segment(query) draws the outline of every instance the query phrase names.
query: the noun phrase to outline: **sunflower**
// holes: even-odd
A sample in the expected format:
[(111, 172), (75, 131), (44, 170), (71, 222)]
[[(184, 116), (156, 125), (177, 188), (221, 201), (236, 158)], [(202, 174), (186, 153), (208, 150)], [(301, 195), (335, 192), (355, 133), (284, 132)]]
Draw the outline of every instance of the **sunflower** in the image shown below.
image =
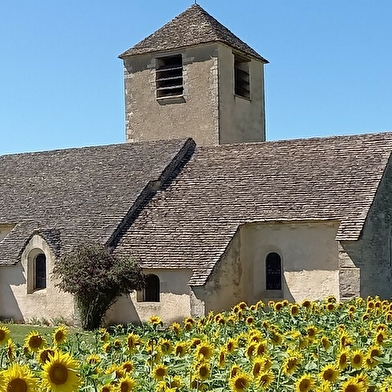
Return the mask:
[(126, 361), (122, 363), (121, 366), (124, 369), (125, 373), (129, 373), (133, 371), (135, 367), (133, 363), (129, 361)]
[(340, 370), (341, 370), (347, 367), (349, 359), (349, 352), (346, 350), (341, 350), (338, 355), (337, 362), (337, 364)]
[(272, 331), (274, 332), (271, 332), (269, 337), (274, 345), (280, 345), (282, 342), (282, 335), (278, 332)]
[(301, 306), (308, 309), (311, 307), (312, 303), (310, 300), (306, 299), (302, 302)]
[(105, 328), (101, 328), (99, 331), (100, 336), (99, 337), (101, 342), (108, 342), (110, 338), (110, 336), (106, 329)]
[(312, 377), (308, 374), (304, 374), (298, 379), (295, 385), (296, 391), (299, 392), (308, 392), (312, 389), (314, 385), (314, 381)]
[(257, 378), (257, 380), (260, 386), (265, 389), (273, 382), (275, 377), (273, 373), (271, 371), (267, 371), (267, 372), (260, 373)]
[(251, 343), (253, 344), (248, 345), (245, 351), (245, 353), (248, 358), (252, 358), (255, 354), (256, 348), (257, 347), (255, 343)]
[(334, 383), (337, 379), (339, 375), (339, 371), (332, 365), (326, 365), (321, 371), (319, 374), (320, 378), (324, 381), (331, 382), (329, 383)]
[(8, 358), (10, 362), (14, 361), (16, 354), (16, 346), (12, 340), (10, 339), (8, 339), (7, 347), (6, 348), (6, 352), (7, 358)]
[(313, 325), (309, 326), (306, 329), (307, 337), (308, 335), (309, 339), (314, 340), (316, 336), (317, 332), (318, 334), (318, 329)]
[(141, 336), (131, 333), (127, 335), (127, 347), (129, 352), (132, 352), (136, 350), (138, 345), (140, 345), (140, 337)]
[(374, 359), (374, 357), (380, 357), (382, 354), (381, 348), (382, 347), (373, 345), (369, 348), (368, 353), (369, 356)]
[(119, 381), (119, 391), (124, 392), (129, 392), (133, 391), (136, 385), (136, 381), (131, 377), (125, 376), (126, 377), (122, 377)]
[(6, 370), (0, 373), (1, 375), (1, 390), (7, 392), (17, 392), (21, 391), (26, 392), (34, 392), (38, 390), (37, 385), (37, 381), (30, 370), (26, 365), (13, 364)]
[(239, 374), (241, 372), (241, 368), (237, 365), (236, 364), (232, 365), (232, 366), (230, 370), (230, 378), (232, 378)]
[(252, 371), (253, 375), (255, 378), (259, 376), (264, 369), (264, 361), (261, 359), (257, 359), (253, 362)]
[(122, 367), (117, 364), (113, 363), (105, 370), (105, 374), (112, 375), (113, 378), (118, 379), (122, 378), (124, 376), (125, 372), (125, 371)]
[(47, 348), (48, 349), (43, 349), (38, 351), (37, 356), (38, 361), (42, 364), (43, 364), (50, 360), (50, 356), (54, 356), (55, 351), (53, 349)]
[(174, 348), (174, 352), (176, 356), (182, 357), (183, 356), (187, 353), (188, 349), (188, 343), (186, 342), (180, 341), (179, 343), (178, 341)]
[(366, 392), (366, 388), (365, 384), (356, 377), (346, 380), (343, 384), (341, 390), (343, 392)]
[(155, 327), (155, 326), (159, 326), (162, 325), (162, 321), (160, 317), (156, 316), (151, 316), (149, 319), (149, 323)]
[(298, 304), (292, 304), (290, 307), (290, 314), (293, 316), (297, 316), (299, 313), (299, 308)]
[(362, 367), (363, 359), (363, 354), (360, 350), (356, 350), (352, 353), (351, 358), (351, 364), (354, 369), (358, 369)]
[(162, 364), (159, 364), (155, 366), (153, 370), (153, 376), (155, 380), (162, 381), (168, 374), (168, 367)]
[(59, 326), (53, 333), (53, 342), (55, 345), (59, 345), (65, 342), (67, 338), (67, 329), (63, 326)]
[(210, 343), (206, 342), (203, 342), (198, 345), (196, 352), (197, 357), (202, 359), (206, 359), (207, 360), (211, 358), (214, 352), (214, 348)]
[(90, 354), (86, 359), (87, 363), (90, 365), (95, 365), (100, 363), (101, 361), (101, 357), (97, 354)]
[(71, 357), (69, 353), (61, 353), (60, 351), (56, 351), (53, 356), (50, 356), (48, 361), (43, 365), (43, 370), (41, 374), (42, 384), (44, 388), (53, 392), (70, 392), (77, 391), (80, 384), (81, 380), (77, 373), (79, 366), (78, 362)]
[(283, 373), (287, 375), (294, 373), (298, 366), (302, 358), (301, 354), (299, 352), (291, 351), (290, 353), (289, 351), (289, 356), (285, 359), (282, 366), (283, 366)]
[(229, 380), (229, 384), (231, 391), (236, 392), (242, 392), (247, 390), (250, 385), (251, 380), (250, 376), (246, 373), (241, 371)]
[(321, 339), (321, 344), (325, 350), (328, 350), (329, 349), (331, 345), (330, 341), (327, 336), (323, 336)]
[(384, 344), (387, 337), (387, 332), (384, 330), (378, 330), (374, 338), (374, 342), (379, 345), (383, 345)]
[(25, 346), (28, 350), (32, 352), (36, 352), (43, 348), (46, 344), (46, 342), (44, 338), (36, 331), (31, 331), (28, 335), (25, 340)]
[(4, 345), (7, 344), (10, 336), (10, 331), (7, 327), (3, 326), (0, 326), (0, 345)]
[(179, 335), (181, 331), (181, 325), (177, 322), (175, 322), (170, 325), (170, 329), (177, 335)]
[(169, 384), (170, 388), (179, 388), (183, 385), (183, 381), (181, 377), (179, 376), (175, 376), (170, 380)]
[(274, 309), (276, 312), (280, 311), (283, 307), (284, 306), (282, 302), (276, 302), (274, 308)]
[(226, 344), (226, 348), (228, 353), (233, 353), (234, 351), (237, 347), (237, 340), (232, 338), (229, 338)]
[(220, 367), (224, 367), (226, 363), (226, 352), (224, 348), (220, 350), (218, 360), (218, 366)]
[(205, 380), (209, 378), (210, 376), (211, 370), (210, 366), (208, 362), (203, 361), (203, 362), (198, 363), (195, 368), (195, 376), (200, 380)]
[(100, 392), (114, 392), (114, 388), (111, 384), (107, 384), (103, 386), (102, 387), (100, 390)]
[(159, 349), (162, 354), (166, 355), (170, 354), (173, 350), (173, 347), (171, 341), (166, 339), (163, 339), (158, 342), (159, 346)]
[(263, 355), (267, 353), (267, 342), (264, 340), (258, 344), (256, 348), (256, 354), (259, 356)]

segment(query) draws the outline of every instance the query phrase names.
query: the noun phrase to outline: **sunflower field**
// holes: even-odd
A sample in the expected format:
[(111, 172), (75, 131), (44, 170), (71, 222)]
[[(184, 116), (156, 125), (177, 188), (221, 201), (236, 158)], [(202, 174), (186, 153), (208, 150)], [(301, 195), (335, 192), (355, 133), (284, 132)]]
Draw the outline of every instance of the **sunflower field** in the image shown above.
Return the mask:
[(45, 336), (32, 330), (25, 338), (24, 344), (15, 344), (6, 325), (0, 325), (0, 392), (33, 392), (37, 391), (56, 392), (126, 392), (130, 391), (155, 392), (213, 391), (218, 392), (293, 391), (297, 392), (320, 391), (343, 392), (392, 391), (392, 336), (389, 326), (392, 319), (392, 302), (378, 298), (356, 299), (340, 304), (333, 296), (321, 301), (304, 301), (300, 304), (284, 301), (253, 304), (239, 303), (230, 312), (212, 313), (200, 319), (189, 318), (164, 328), (159, 317), (151, 317), (150, 322), (140, 326), (122, 325), (96, 331), (94, 340), (87, 342), (76, 335), (70, 336), (66, 327), (57, 327), (52, 336)]

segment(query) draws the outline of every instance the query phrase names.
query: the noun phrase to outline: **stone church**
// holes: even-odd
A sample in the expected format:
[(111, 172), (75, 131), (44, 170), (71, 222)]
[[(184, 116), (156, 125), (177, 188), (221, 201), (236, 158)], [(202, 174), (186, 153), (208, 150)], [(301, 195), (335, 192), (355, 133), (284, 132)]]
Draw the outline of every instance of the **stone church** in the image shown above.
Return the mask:
[(64, 318), (73, 320), (75, 313), (72, 296), (58, 290), (51, 273), (56, 260), (80, 242), (97, 242), (107, 245), (117, 254), (137, 259), (146, 275), (146, 289), (122, 297), (107, 314), (107, 322), (141, 322), (156, 314), (167, 322), (227, 309), (240, 301), (251, 303), (268, 299), (298, 301), (334, 295), (342, 300), (356, 296), (379, 295), (388, 299), (392, 294), (392, 197), (392, 132), (347, 136), (265, 142), (264, 83), (263, 68), (269, 62), (242, 41), (199, 6), (195, 4), (151, 35), (120, 55), (124, 64), (126, 133), (126, 143), (114, 145), (7, 155), (0, 156), (0, 317), (20, 320)]

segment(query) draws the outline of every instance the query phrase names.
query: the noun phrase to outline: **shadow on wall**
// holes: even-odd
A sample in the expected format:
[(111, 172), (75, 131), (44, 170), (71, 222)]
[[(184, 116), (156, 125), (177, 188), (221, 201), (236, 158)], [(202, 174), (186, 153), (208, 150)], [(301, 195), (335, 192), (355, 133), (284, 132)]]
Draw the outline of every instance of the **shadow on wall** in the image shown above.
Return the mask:
[(122, 295), (117, 301), (107, 312), (105, 317), (104, 324), (107, 325), (119, 323), (126, 323), (141, 324), (141, 320), (135, 307), (131, 299), (130, 294)]
[(8, 266), (0, 267), (0, 319), (5, 320), (12, 320), (16, 322), (23, 322), (25, 321), (17, 300), (13, 291), (11, 288), (13, 286), (26, 286), (26, 281), (22, 271), (23, 269), (20, 263), (14, 266)]

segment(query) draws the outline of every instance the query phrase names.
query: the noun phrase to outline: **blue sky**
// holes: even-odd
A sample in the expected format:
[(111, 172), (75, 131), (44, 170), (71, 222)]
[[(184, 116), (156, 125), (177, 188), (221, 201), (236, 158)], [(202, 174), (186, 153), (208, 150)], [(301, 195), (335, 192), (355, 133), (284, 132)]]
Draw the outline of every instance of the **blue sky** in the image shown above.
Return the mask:
[[(117, 143), (125, 141), (123, 76), (122, 61), (116, 57), (190, 6), (194, 0), (107, 1), (99, 0), (0, 0), (0, 143), (0, 154)], [(392, 129), (392, 0), (247, 0), (197, 0), (202, 7), (268, 60), (265, 76), (267, 140), (386, 131)]]

